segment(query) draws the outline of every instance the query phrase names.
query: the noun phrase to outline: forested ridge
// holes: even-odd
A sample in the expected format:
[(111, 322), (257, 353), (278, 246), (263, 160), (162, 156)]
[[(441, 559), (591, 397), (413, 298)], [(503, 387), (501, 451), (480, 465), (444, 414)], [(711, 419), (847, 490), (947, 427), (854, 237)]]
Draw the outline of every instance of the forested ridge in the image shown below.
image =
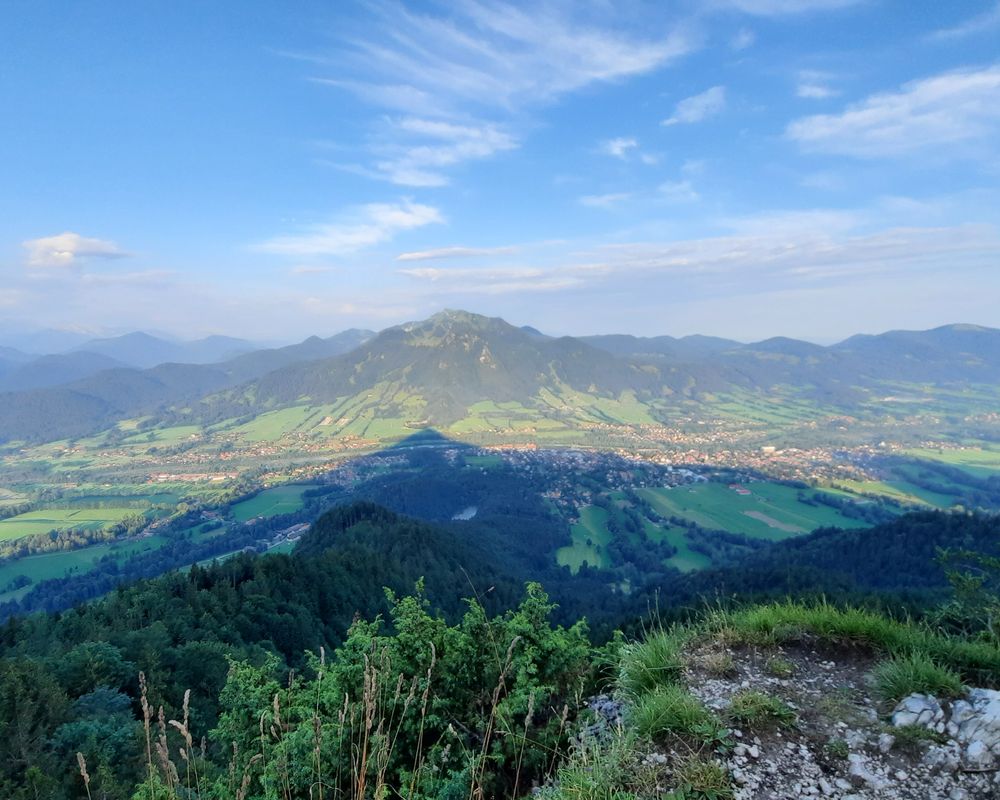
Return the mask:
[[(468, 752), (482, 751), (485, 766), (476, 778), (487, 791), (510, 794), (547, 770), (536, 752), (516, 770), (509, 735), (483, 740), (499, 702), (507, 727), (530, 712), (536, 736), (553, 748), (565, 739), (567, 719), (597, 679), (601, 660), (594, 649), (611, 633), (610, 615), (627, 631), (656, 603), (663, 621), (686, 616), (710, 603), (732, 604), (767, 595), (808, 597), (823, 593), (830, 602), (876, 605), (886, 613), (926, 615), (948, 595), (945, 572), (934, 562), (940, 548), (997, 552), (1000, 524), (995, 517), (930, 512), (910, 515), (867, 531), (826, 530), (749, 555), (731, 567), (645, 586), (609, 609), (605, 594), (579, 593), (569, 608), (555, 608), (536, 583), (526, 590), (519, 558), (506, 562), (489, 541), (398, 515), (368, 501), (339, 506), (321, 517), (291, 555), (242, 554), (224, 562), (119, 587), (106, 597), (62, 613), (10, 618), (0, 636), (0, 792), (12, 798), (81, 796), (81, 776), (73, 769), (78, 751), (85, 760), (95, 797), (131, 798), (136, 785), (147, 779), (142, 708), (178, 721), (194, 738), (187, 756), (222, 793), (201, 792), (202, 797), (236, 797), (226, 772), (233, 758), (232, 741), (243, 740), (232, 769), (251, 776), (247, 797), (267, 797), (266, 782), (283, 780), (274, 761), (268, 769), (250, 761), (258, 717), (279, 693), (298, 713), (286, 711), (278, 735), (287, 765), (299, 758), (292, 797), (308, 797), (310, 703), (321, 702), (326, 718), (336, 720), (345, 691), (359, 703), (377, 655), (393, 661), (377, 677), (404, 675), (401, 686), (382, 689), (418, 698), (427, 686), (427, 670), (441, 674), (425, 710), (411, 697), (401, 741), (415, 748), (421, 724), (428, 758), (438, 759), (436, 777), (423, 788), (433, 797), (474, 780), (466, 771), (450, 775), (441, 762), (449, 735)], [(395, 782), (413, 779), (412, 762), (393, 756), (384, 767)], [(157, 768), (155, 781), (136, 797), (154, 796), (171, 780), (169, 767)], [(607, 622), (596, 635), (576, 619), (588, 615), (588, 611)], [(335, 770), (339, 755), (323, 754), (323, 770)], [(172, 751), (176, 730), (168, 725)], [(583, 577), (597, 582), (599, 570)]]

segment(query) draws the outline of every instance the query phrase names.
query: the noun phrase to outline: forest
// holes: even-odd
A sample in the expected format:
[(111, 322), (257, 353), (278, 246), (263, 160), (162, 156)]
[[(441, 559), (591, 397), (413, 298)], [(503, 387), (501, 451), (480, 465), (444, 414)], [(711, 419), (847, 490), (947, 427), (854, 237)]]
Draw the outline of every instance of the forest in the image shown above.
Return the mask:
[[(978, 576), (976, 558), (997, 557), (1000, 522), (992, 517), (934, 512), (909, 515), (864, 532), (827, 529), (770, 548), (766, 559), (751, 551), (736, 565), (647, 586), (630, 596), (572, 591), (576, 601), (561, 607), (563, 589), (556, 585), (551, 599), (515, 559), (503, 560), (484, 543), (438, 525), (412, 520), (367, 501), (337, 507), (320, 518), (291, 555), (247, 553), (219, 563), (118, 587), (106, 597), (61, 613), (11, 616), (0, 633), (0, 789), (10, 798), (81, 796), (82, 778), (75, 766), (78, 752), (86, 763), (93, 798), (170, 797), (196, 773), (201, 797), (231, 797), (246, 778), (244, 797), (306, 797), (314, 775), (352, 775), (332, 743), (312, 761), (314, 717), (385, 714), (399, 748), (388, 752), (384, 739), (371, 738), (374, 780), (419, 783), (415, 796), (444, 796), (475, 781), (492, 792), (510, 793), (544, 775), (549, 765), (539, 752), (554, 753), (565, 741), (567, 721), (601, 681), (600, 663), (625, 635), (637, 635), (655, 605), (661, 623), (693, 617), (709, 604), (738, 606), (768, 597), (818, 597), (842, 605), (867, 605), (891, 616), (913, 616), (962, 634), (975, 633), (988, 613), (940, 614), (953, 596), (946, 571)], [(512, 748), (512, 729), (526, 723), (544, 747), (525, 756)], [(995, 595), (996, 585), (977, 579), (965, 583), (965, 609)], [(259, 718), (265, 709), (274, 728), (267, 763), (254, 758), (260, 745)], [(453, 775), (444, 766), (449, 748), (480, 754)], [(146, 761), (147, 735), (158, 742), (163, 735), (165, 756)], [(600, 585), (600, 572), (594, 569), (584, 580)], [(288, 794), (267, 794), (287, 782)], [(425, 753), (414, 767), (413, 752)]]

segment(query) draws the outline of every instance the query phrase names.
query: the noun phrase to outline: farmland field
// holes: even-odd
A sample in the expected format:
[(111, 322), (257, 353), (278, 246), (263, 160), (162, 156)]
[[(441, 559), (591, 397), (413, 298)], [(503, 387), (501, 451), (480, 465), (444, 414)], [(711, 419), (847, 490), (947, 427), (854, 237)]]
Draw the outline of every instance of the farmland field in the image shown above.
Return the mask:
[(268, 517), (290, 513), (300, 510), (304, 506), (303, 497), (304, 492), (313, 487), (308, 485), (287, 485), (264, 490), (252, 498), (233, 505), (231, 509), (235, 519), (241, 523), (257, 517)]
[(138, 513), (137, 509), (132, 508), (111, 507), (107, 508), (86, 508), (48, 509), (28, 512), (0, 521), (0, 540), (12, 540), (32, 535), (47, 533), (52, 530), (98, 530), (121, 520), (127, 516)]
[(1000, 474), (1000, 449), (981, 447), (968, 447), (959, 449), (941, 449), (918, 448), (905, 451), (907, 455), (956, 467), (976, 477), (987, 478)]
[(612, 540), (606, 526), (608, 515), (604, 509), (593, 506), (585, 506), (580, 511), (580, 521), (571, 527), (572, 544), (561, 548), (556, 552), (557, 563), (563, 566), (568, 566), (575, 574), (585, 562), (594, 567), (610, 567), (610, 560), (603, 548)]
[(676, 516), (688, 519), (705, 528), (725, 530), (771, 541), (781, 540), (823, 526), (864, 527), (865, 523), (844, 516), (835, 509), (825, 506), (811, 506), (798, 501), (798, 489), (778, 484), (758, 482), (746, 485), (751, 494), (742, 495), (720, 483), (710, 483), (667, 489), (641, 489), (637, 491), (664, 517)]
[(33, 585), (45, 580), (60, 578), (72, 573), (81, 573), (89, 571), (98, 561), (106, 556), (125, 558), (136, 553), (145, 552), (159, 548), (169, 540), (165, 537), (153, 536), (119, 543), (103, 543), (73, 550), (46, 553), (24, 557), (11, 562), (0, 565), (0, 588), (7, 586), (12, 580), (21, 575), (26, 576), (32, 580), (32, 585), (4, 593), (0, 593), (0, 603), (16, 599), (31, 589)]

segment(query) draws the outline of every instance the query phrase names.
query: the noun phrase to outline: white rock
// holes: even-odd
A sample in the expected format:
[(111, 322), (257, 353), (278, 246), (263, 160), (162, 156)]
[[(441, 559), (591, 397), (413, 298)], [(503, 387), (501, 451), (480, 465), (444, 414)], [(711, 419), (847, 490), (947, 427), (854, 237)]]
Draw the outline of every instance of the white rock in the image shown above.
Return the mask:
[(969, 743), (965, 751), (965, 760), (972, 768), (988, 768), (992, 766), (994, 762), (994, 755), (983, 741), (976, 740)]
[(880, 752), (884, 754), (890, 751), (895, 743), (895, 738), (892, 734), (884, 733), (879, 736), (878, 743), (878, 748)]

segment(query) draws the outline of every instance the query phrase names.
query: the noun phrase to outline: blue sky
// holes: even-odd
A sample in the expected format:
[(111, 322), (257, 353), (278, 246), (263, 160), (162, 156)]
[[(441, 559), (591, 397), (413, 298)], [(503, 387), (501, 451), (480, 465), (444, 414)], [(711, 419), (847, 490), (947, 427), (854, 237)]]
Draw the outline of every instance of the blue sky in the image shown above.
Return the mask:
[(0, 8), (0, 328), (56, 327), (101, 332), (148, 329), (192, 337), (214, 332), (282, 341), (359, 326), (379, 328), (449, 307), (466, 308), (557, 333), (714, 334), (749, 340), (780, 334), (827, 342), (855, 333), (963, 322), (1000, 326), (1000, 2), (992, 0), (703, 0), (699, 2), (366, 2), (166, 2), (7, 0)]

